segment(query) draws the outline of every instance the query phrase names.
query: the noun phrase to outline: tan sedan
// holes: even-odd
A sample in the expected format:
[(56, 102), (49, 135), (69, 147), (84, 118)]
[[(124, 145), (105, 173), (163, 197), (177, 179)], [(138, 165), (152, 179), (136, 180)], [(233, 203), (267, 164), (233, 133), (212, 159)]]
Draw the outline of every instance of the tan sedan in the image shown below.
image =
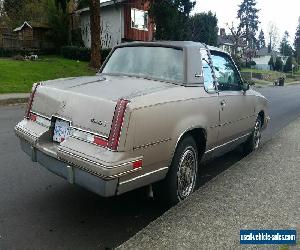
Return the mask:
[(198, 176), (198, 170), (202, 162), (225, 153), (242, 144), (246, 154), (258, 148), (261, 136), (261, 130), (266, 127), (268, 122), (267, 101), (262, 95), (251, 89), (241, 78), (238, 70), (228, 54), (217, 49), (200, 43), (186, 42), (154, 42), (152, 43), (135, 43), (123, 44), (114, 49), (96, 76), (61, 79), (34, 84), (25, 117), (15, 128), (16, 133), (20, 140), (22, 148), (34, 162), (38, 162), (52, 172), (66, 179), (71, 183), (79, 185), (104, 197), (114, 196), (144, 186), (153, 187), (155, 196), (166, 202), (174, 204), (186, 198), (194, 191)]

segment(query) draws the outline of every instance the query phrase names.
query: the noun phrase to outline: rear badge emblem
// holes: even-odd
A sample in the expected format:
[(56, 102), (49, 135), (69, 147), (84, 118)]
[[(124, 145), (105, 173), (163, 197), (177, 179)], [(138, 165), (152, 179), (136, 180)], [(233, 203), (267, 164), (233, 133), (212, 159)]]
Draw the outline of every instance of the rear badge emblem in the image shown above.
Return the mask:
[(97, 125), (105, 127), (107, 126), (107, 122), (105, 121), (98, 120), (100, 121), (95, 120), (95, 118), (92, 118), (91, 121), (91, 123), (97, 124)]

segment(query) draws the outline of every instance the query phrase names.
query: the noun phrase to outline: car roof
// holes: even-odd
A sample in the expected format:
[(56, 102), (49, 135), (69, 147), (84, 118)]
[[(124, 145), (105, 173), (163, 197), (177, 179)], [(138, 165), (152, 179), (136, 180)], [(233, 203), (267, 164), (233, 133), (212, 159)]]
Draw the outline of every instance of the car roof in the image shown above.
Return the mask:
[[(201, 71), (198, 69), (202, 69), (202, 62), (201, 53), (199, 53), (201, 49), (208, 49), (211, 51), (216, 51), (221, 52), (225, 54), (229, 54), (220, 49), (212, 46), (207, 46), (203, 43), (190, 41), (164, 41), (142, 42), (133, 42), (123, 43), (115, 47), (114, 50), (118, 48), (129, 47), (137, 47), (141, 46), (150, 47), (167, 47), (179, 49), (183, 49), (186, 54), (186, 58), (188, 58), (191, 60), (185, 60), (185, 77), (184, 81), (182, 85), (198, 85), (204, 83), (204, 78)], [(102, 69), (105, 65), (105, 62), (102, 67)], [(198, 61), (200, 63), (194, 63)]]
[(201, 48), (206, 48), (206, 47), (210, 50), (222, 52), (226, 53), (226, 52), (219, 48), (212, 46), (206, 45), (203, 43), (191, 41), (151, 41), (147, 42), (136, 41), (132, 42), (123, 43), (116, 47), (138, 46), (166, 46), (182, 48), (196, 48), (194, 47)]

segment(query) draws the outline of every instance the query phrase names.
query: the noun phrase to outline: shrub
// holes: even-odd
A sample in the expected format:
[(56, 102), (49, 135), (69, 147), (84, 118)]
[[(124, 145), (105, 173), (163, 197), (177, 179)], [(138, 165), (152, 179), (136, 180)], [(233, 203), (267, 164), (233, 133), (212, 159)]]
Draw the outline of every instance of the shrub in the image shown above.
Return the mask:
[(23, 61), (25, 58), (21, 55), (20, 54), (13, 56), (13, 58), (14, 60), (18, 60)]
[(90, 59), (90, 51), (88, 48), (73, 46), (65, 46), (61, 48), (61, 52), (62, 56), (68, 59), (84, 61), (89, 61)]
[[(66, 58), (68, 59), (84, 61), (90, 61), (90, 54), (91, 52), (89, 48), (74, 46), (63, 46), (61, 50), (61, 55)], [(111, 49), (104, 49), (101, 51), (102, 61), (102, 62), (105, 60), (109, 53), (110, 53)]]
[(12, 49), (0, 48), (0, 57), (12, 57), (17, 55), (21, 55), (23, 56), (25, 55), (25, 51), (24, 50)]
[(296, 66), (294, 67), (297, 68), (297, 66), (296, 59), (294, 57), (290, 56), (290, 58), (289, 56), (284, 67), (284, 72), (288, 72), (292, 71), (292, 65)]
[(275, 62), (274, 69), (276, 71), (282, 71), (283, 64), (283, 60), (282, 62), (281, 58), (277, 57)]
[(43, 55), (56, 54), (56, 49), (43, 49), (39, 50), (21, 49), (16, 49), (4, 48), (0, 48), (0, 57), (12, 57), (20, 55), (24, 57), (28, 55), (34, 54)]
[(274, 61), (273, 56), (271, 56), (269, 61), (268, 64), (271, 68), (273, 71), (275, 66), (274, 64)]

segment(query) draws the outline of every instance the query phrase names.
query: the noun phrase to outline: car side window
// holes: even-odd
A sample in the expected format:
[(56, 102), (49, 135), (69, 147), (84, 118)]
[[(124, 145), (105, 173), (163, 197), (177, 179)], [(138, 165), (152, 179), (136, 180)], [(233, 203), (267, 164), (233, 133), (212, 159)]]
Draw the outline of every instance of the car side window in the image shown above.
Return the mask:
[(215, 91), (214, 78), (213, 80), (212, 70), (209, 64), (208, 63), (208, 56), (207, 51), (203, 49), (202, 51), (201, 49), (202, 63), (202, 68), (204, 80), (204, 86), (206, 90), (206, 91), (210, 92), (211, 91)]
[(212, 59), (218, 84), (218, 89), (221, 91), (240, 91), (241, 89), (241, 81), (238, 73), (237, 70), (232, 61), (228, 56), (220, 54), (212, 54)]

